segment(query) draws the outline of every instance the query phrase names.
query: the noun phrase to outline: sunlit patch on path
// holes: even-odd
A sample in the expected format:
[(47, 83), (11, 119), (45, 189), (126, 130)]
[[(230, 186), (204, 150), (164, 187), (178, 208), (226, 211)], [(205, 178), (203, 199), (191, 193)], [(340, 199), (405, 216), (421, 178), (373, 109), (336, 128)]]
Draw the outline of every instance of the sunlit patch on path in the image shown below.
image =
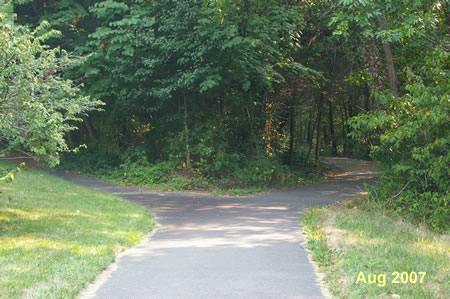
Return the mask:
[(343, 158), (333, 158), (328, 161), (341, 169), (341, 173), (331, 178), (328, 182), (292, 189), (236, 198), (178, 192), (167, 193), (143, 188), (121, 187), (99, 182), (85, 177), (61, 174), (66, 179), (88, 186), (111, 192), (147, 207), (156, 214), (160, 227), (140, 245), (121, 254), (116, 263), (101, 275), (97, 281), (79, 295), (84, 298), (255, 298), (324, 297), (324, 293), (319, 285), (314, 269), (301, 245), (303, 238), (298, 226), (299, 218), (312, 206), (332, 203), (355, 195), (363, 191), (363, 183), (371, 181), (373, 163)]

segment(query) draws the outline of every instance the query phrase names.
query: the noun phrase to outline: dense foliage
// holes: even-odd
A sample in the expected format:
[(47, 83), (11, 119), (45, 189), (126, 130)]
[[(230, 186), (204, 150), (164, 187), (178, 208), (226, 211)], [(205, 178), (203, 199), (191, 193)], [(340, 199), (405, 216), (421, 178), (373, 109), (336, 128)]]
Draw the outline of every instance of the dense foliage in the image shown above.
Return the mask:
[(62, 33), (60, 37), (51, 37), (46, 43), (87, 57), (83, 64), (65, 72), (66, 77), (84, 83), (82, 94), (106, 102), (105, 112), (95, 112), (83, 118), (83, 124), (78, 132), (67, 132), (66, 138), (72, 147), (85, 142), (89, 149), (64, 157), (64, 166), (111, 176), (122, 182), (147, 185), (170, 184), (185, 188), (208, 188), (211, 184), (227, 187), (269, 186), (298, 182), (303, 173), (319, 167), (319, 156), (326, 154), (376, 158), (380, 160), (385, 171), (378, 187), (370, 195), (402, 212), (427, 221), (437, 230), (443, 229), (447, 217), (448, 181), (448, 76), (448, 0), (391, 1), (335, 0), (314, 1), (234, 0), (209, 1), (191, 0), (61, 1), (23, 0), (14, 2), (18, 21), (35, 29), (43, 20)]
[(95, 108), (100, 102), (92, 101), (86, 96), (79, 96), (79, 87), (75, 86), (72, 81), (63, 78), (62, 73), (63, 69), (74, 62), (65, 51), (58, 48), (50, 49), (41, 44), (54, 32), (50, 31), (44, 34), (40, 34), (48, 23), (43, 23), (32, 32), (21, 26), (15, 26), (9, 15), (1, 11), (0, 16), (0, 140), (2, 153), (17, 151), (24, 152), (37, 158), (43, 159), (51, 165), (56, 165), (59, 161), (60, 152), (69, 150), (64, 137), (67, 132), (76, 128), (69, 122), (79, 120), (78, 116)]
[(449, 208), (448, 203), (449, 199), (450, 131), (449, 117), (450, 113), (450, 104), (448, 94), (450, 83), (448, 73), (443, 71), (448, 59), (448, 53), (441, 50), (437, 50), (425, 59), (426, 64), (417, 72), (411, 69), (406, 69), (408, 82), (405, 87), (406, 93), (400, 99), (396, 100), (388, 96), (381, 96), (379, 100), (386, 108), (363, 115), (352, 122), (354, 136), (360, 136), (369, 129), (379, 140), (378, 144), (374, 146), (373, 156), (381, 162), (384, 171), (379, 184), (378, 188), (372, 190), (371, 197), (375, 200), (380, 201), (400, 212), (404, 212), (431, 224), (436, 230), (443, 229), (448, 225)]

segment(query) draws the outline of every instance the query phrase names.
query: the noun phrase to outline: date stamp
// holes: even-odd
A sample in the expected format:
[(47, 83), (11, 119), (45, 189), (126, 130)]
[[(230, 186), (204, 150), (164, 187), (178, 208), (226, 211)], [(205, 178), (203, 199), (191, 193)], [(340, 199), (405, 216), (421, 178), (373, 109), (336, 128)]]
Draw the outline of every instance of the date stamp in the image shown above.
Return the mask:
[(399, 272), (395, 271), (390, 274), (390, 277), (387, 276), (387, 274), (377, 274), (369, 273), (367, 274), (361, 271), (358, 274), (356, 281), (356, 283), (371, 284), (376, 284), (380, 287), (384, 287), (387, 283), (396, 284), (418, 284), (416, 283), (422, 284), (427, 273), (425, 272)]

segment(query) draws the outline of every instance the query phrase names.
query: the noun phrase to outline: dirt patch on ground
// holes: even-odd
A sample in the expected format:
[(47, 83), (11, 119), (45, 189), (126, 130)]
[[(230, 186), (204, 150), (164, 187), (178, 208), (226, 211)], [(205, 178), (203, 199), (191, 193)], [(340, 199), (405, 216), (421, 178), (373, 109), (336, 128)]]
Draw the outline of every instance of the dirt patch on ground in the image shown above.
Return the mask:
[[(347, 248), (352, 245), (356, 245), (358, 243), (358, 239), (349, 232), (338, 228), (336, 225), (336, 220), (337, 212), (333, 209), (342, 209), (352, 201), (360, 199), (359, 197), (355, 197), (350, 199), (334, 203), (330, 205), (327, 213), (327, 217), (322, 224), (321, 228), (327, 237), (327, 242), (330, 248), (334, 249), (338, 249), (345, 253), (347, 252)], [(368, 192), (360, 192), (360, 195), (364, 195)], [(358, 209), (355, 205), (352, 209), (356, 210)]]
[(345, 254), (345, 248), (343, 248), (342, 243), (342, 239), (345, 232), (335, 226), (335, 220), (336, 216), (337, 215), (333, 214), (328, 217), (323, 224), (322, 229), (325, 234), (327, 237), (327, 242), (329, 246), (333, 249), (339, 249), (343, 251)]

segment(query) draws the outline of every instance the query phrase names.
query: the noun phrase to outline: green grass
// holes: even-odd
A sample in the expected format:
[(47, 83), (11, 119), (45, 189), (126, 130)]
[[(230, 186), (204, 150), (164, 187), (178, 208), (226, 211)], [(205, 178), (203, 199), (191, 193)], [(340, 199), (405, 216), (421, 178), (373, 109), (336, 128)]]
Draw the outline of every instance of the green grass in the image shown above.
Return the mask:
[[(325, 281), (332, 293), (339, 298), (360, 298), (364, 297), (375, 298), (386, 296), (398, 295), (402, 298), (449, 298), (450, 261), (449, 257), (450, 239), (450, 234), (437, 234), (422, 226), (418, 226), (403, 222), (400, 218), (389, 216), (378, 210), (372, 204), (359, 199), (332, 206), (316, 208), (307, 213), (302, 219), (302, 224), (307, 236), (307, 246), (311, 251), (313, 260), (319, 265), (319, 269), (325, 273)], [(377, 277), (376, 283), (369, 283), (369, 273), (372, 278)], [(421, 284), (419, 272), (426, 272)], [(409, 277), (414, 278), (417, 273), (417, 279), (415, 283), (409, 281)], [(406, 273), (401, 281), (402, 272)], [(366, 281), (360, 275), (361, 271)]]
[[(147, 209), (109, 194), (81, 187), (52, 176), (44, 172), (32, 170), (20, 172), (12, 184), (0, 183), (0, 297), (5, 298), (31, 297), (36, 298), (72, 298), (114, 260), (116, 254), (125, 248), (136, 244), (154, 227), (155, 222)], [(0, 167), (9, 167), (10, 165), (0, 162)]]

